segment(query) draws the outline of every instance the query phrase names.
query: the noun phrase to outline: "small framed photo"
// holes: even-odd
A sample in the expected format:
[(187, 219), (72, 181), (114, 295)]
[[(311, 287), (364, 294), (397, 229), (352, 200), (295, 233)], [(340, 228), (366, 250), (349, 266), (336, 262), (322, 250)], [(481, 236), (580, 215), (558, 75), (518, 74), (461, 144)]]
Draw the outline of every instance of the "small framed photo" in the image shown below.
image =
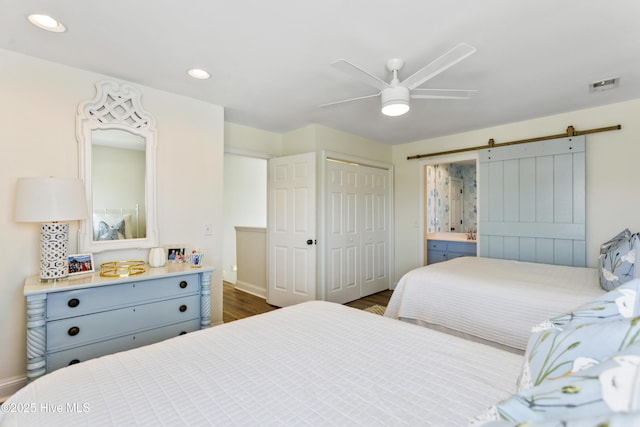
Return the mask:
[(186, 262), (186, 247), (183, 245), (169, 245), (166, 250), (167, 256), (167, 261), (169, 262), (182, 263)]
[(90, 252), (85, 254), (74, 254), (68, 256), (68, 272), (70, 276), (89, 273), (93, 273), (95, 270), (93, 256)]

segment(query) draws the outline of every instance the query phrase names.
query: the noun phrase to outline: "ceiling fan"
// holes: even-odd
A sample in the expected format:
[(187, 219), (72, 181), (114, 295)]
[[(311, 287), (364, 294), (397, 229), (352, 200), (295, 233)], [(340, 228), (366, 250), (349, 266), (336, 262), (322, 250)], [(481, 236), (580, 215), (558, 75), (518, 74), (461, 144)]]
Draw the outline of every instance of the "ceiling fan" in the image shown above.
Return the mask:
[(342, 58), (331, 65), (380, 91), (378, 93), (324, 104), (319, 107), (326, 107), (348, 102), (374, 97), (381, 96), (382, 113), (389, 116), (399, 116), (409, 111), (409, 98), (420, 99), (468, 99), (473, 90), (451, 89), (419, 89), (418, 87), (439, 74), (476, 52), (476, 48), (465, 43), (461, 43), (402, 81), (398, 80), (398, 72), (404, 65), (404, 61), (398, 58), (390, 59), (386, 64), (387, 69), (392, 73), (392, 80), (388, 83)]

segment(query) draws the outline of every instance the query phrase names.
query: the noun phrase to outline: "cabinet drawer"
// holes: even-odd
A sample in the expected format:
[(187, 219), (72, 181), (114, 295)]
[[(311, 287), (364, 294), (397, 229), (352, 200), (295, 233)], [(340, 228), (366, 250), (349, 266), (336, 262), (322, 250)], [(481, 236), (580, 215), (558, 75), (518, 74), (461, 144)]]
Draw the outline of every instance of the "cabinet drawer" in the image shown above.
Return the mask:
[(49, 372), (76, 363), (82, 362), (93, 358), (150, 344), (190, 332), (198, 330), (200, 326), (200, 320), (198, 319), (188, 321), (117, 338), (62, 351), (51, 353), (46, 356), (47, 372)]
[(54, 351), (86, 344), (156, 327), (200, 318), (200, 294), (134, 306), (82, 316), (48, 322), (46, 327), (47, 339), (47, 351)]
[(427, 263), (429, 264), (433, 264), (439, 262), (446, 261), (447, 259), (447, 255), (445, 251), (431, 250), (430, 249), (427, 253)]
[(447, 251), (448, 249), (449, 254), (455, 253), (455, 257), (467, 255), (476, 255), (476, 243), (470, 242), (449, 242), (447, 246)]
[(88, 314), (141, 303), (151, 301), (192, 294), (199, 293), (199, 278), (197, 274), (170, 277), (159, 279), (94, 287), (70, 291), (52, 293), (47, 296), (47, 319), (57, 319)]
[(435, 250), (446, 251), (447, 247), (447, 243), (446, 241), (436, 240), (428, 240), (427, 243), (427, 249), (430, 250)]

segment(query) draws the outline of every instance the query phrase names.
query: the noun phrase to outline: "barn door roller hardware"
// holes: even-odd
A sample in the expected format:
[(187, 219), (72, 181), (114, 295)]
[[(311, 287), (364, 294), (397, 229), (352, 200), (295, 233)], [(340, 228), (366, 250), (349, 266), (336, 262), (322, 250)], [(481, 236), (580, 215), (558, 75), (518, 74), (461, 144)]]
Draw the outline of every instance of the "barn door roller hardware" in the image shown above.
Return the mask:
[(483, 146), (478, 146), (440, 152), (425, 154), (421, 154), (407, 157), (407, 160), (438, 156), (478, 150), (498, 147), (512, 145), (562, 138), (610, 131), (622, 129), (620, 125), (592, 129), (581, 131), (577, 131), (572, 125), (568, 125), (566, 133), (545, 136), (526, 139), (501, 143), (495, 143), (493, 138), (489, 139), (488, 144)]

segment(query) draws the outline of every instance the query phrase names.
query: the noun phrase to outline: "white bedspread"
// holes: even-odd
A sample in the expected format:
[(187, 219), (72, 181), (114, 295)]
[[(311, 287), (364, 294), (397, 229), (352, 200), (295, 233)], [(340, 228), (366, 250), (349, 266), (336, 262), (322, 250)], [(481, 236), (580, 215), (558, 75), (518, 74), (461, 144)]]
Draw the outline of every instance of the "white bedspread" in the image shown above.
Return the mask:
[(416, 269), (403, 276), (395, 289), (384, 316), (418, 323), (434, 325), (520, 350), (525, 349), (533, 325), (574, 308), (605, 292), (599, 286), (597, 269), (543, 264), (478, 257), (462, 257)]
[[(327, 302), (310, 302), (286, 308), (178, 337), (161, 343), (89, 361), (58, 370), (31, 383), (6, 402), (2, 426), (34, 426), (163, 425), (167, 426), (242, 425), (395, 425), (452, 426), (463, 425), (493, 402), (512, 394), (523, 357), (487, 346), (362, 311)], [(34, 412), (20, 415), (5, 411), (19, 405), (33, 405)]]

